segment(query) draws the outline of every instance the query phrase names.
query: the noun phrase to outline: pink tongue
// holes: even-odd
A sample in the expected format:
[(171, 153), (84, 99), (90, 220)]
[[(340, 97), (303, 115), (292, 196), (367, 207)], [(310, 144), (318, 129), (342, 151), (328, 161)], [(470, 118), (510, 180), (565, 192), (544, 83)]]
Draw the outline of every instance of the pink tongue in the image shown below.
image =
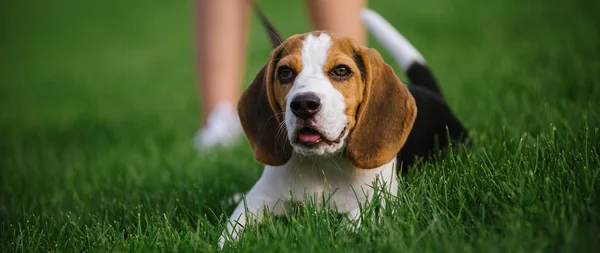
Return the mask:
[(312, 142), (317, 142), (321, 137), (319, 134), (315, 133), (299, 133), (298, 135), (298, 139), (303, 142), (314, 143)]

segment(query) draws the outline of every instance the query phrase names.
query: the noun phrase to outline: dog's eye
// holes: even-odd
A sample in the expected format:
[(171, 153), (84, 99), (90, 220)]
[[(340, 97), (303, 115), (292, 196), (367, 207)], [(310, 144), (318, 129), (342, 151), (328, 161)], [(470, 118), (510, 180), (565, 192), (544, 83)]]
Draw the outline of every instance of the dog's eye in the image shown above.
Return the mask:
[(292, 69), (288, 67), (284, 66), (282, 67), (280, 67), (278, 71), (278, 78), (281, 83), (283, 83), (283, 84), (292, 82), (295, 78), (296, 75)]
[(330, 74), (331, 78), (337, 81), (342, 81), (347, 79), (351, 76), (352, 72), (351, 72), (349, 67), (345, 65), (337, 65), (337, 66), (333, 68), (330, 72)]

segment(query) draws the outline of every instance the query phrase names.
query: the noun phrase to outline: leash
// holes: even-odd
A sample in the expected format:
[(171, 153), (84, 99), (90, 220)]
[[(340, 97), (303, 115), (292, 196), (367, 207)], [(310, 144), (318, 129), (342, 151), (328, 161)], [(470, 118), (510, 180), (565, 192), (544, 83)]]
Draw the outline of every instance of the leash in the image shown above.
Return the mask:
[(283, 41), (280, 35), (266, 16), (255, 2), (251, 0), (248, 0), (249, 4), (251, 4), (255, 13), (256, 13), (269, 37), (274, 48), (278, 47), (282, 42)]

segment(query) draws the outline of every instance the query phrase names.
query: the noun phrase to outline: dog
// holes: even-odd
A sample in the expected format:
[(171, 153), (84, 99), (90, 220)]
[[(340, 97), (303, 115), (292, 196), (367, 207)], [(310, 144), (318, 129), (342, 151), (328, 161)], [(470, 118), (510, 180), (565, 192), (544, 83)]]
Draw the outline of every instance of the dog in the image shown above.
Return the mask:
[(361, 205), (373, 199), (374, 186), (395, 195), (398, 189), (397, 180), (399, 172), (413, 165), (418, 156), (426, 158), (449, 147), (453, 143), (465, 142), (468, 133), (447, 105), (433, 76), (420, 53), (386, 21), (374, 11), (366, 9), (360, 15), (368, 29), (392, 54), (411, 81), (411, 85), (404, 85), (376, 50), (359, 45), (349, 38), (323, 31), (318, 31), (292, 36), (281, 43), (273, 50), (269, 59), (239, 99), (238, 111), (244, 132), (252, 148), (256, 161), (266, 165), (261, 177), (237, 206), (219, 240), (219, 248), (229, 240), (235, 240), (248, 221), (261, 222), (265, 211), (284, 216), (296, 202), (312, 201), (319, 208), (330, 208), (346, 215), (360, 226)]

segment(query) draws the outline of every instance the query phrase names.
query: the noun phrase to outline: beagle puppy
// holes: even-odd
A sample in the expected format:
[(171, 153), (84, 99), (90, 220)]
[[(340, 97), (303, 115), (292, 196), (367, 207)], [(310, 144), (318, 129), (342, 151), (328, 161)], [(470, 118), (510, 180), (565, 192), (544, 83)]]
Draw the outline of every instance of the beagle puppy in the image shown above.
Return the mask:
[(261, 222), (265, 211), (278, 215), (286, 215), (294, 203), (309, 201), (316, 204), (318, 208), (330, 208), (360, 222), (361, 205), (373, 199), (374, 187), (396, 195), (398, 170), (412, 164), (415, 156), (427, 156), (449, 145), (447, 135), (450, 125), (457, 123), (460, 130), (451, 129), (450, 139), (461, 139), (466, 131), (447, 107), (431, 74), (425, 65), (422, 56), (405, 40), (399, 42), (405, 47), (400, 51), (402, 67), (412, 82), (421, 81), (425, 84), (407, 86), (396, 76), (391, 66), (387, 64), (376, 50), (359, 45), (349, 38), (322, 31), (317, 31), (290, 37), (273, 50), (269, 59), (240, 98), (238, 111), (243, 128), (257, 161), (266, 165), (261, 177), (245, 196), (234, 211), (219, 240), (219, 248), (228, 240), (235, 240), (248, 221)]

